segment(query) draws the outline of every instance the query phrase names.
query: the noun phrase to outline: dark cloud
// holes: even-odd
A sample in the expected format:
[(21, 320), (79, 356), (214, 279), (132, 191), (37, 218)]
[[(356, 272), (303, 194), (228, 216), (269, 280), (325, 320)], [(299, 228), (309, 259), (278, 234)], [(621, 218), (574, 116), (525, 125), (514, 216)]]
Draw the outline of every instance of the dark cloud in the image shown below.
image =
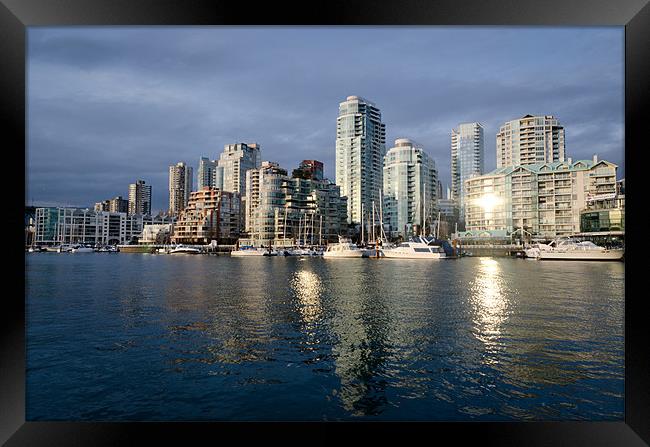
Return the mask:
[(450, 131), (460, 122), (479, 121), (485, 126), (486, 170), (494, 168), (496, 131), (503, 122), (528, 114), (554, 114), (566, 128), (567, 153), (574, 158), (590, 158), (594, 153), (623, 167), (623, 28), (388, 27), (384, 28), (315, 27), (289, 28), (228, 27), (120, 28), (30, 28), (28, 38), (28, 200), (84, 205), (127, 192), (128, 184), (140, 178), (152, 184), (154, 209), (167, 208), (167, 166), (183, 160), (196, 167), (200, 156), (218, 157), (224, 144), (243, 141), (261, 143), (263, 159), (278, 161), (290, 171), (304, 157), (323, 160), (327, 176), (334, 178), (335, 125), (339, 102), (349, 95), (365, 96), (380, 106), (387, 129), (387, 149), (398, 137), (411, 137), (423, 144), (436, 161), (443, 183), (449, 183)]

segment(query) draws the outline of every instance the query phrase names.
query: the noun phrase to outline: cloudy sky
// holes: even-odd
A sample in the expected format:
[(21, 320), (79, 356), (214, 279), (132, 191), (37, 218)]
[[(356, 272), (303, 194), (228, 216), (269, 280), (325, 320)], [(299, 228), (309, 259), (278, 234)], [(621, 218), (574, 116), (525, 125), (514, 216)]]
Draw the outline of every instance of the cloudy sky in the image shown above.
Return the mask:
[(168, 209), (168, 166), (182, 160), (197, 168), (201, 155), (216, 159), (226, 143), (257, 142), (262, 146), (262, 159), (276, 161), (291, 171), (304, 158), (324, 161), (326, 175), (334, 181), (335, 133), (338, 104), (351, 94), (372, 100), (380, 108), (387, 130), (387, 150), (396, 138), (409, 137), (421, 143), (436, 162), (443, 185), (450, 182), (450, 130), (461, 122), (480, 121), (485, 129), (485, 170), (495, 169), (495, 134), (502, 123), (529, 114), (552, 114), (565, 126), (567, 154), (575, 159), (597, 156), (619, 165), (619, 177), (624, 177), (624, 31), (622, 27), (561, 28), (553, 27), (72, 27), (56, 28), (34, 27), (28, 29), (28, 112), (27, 203), (41, 205), (91, 206), (95, 202), (118, 195), (127, 196), (128, 184), (140, 178), (153, 185), (153, 210)]

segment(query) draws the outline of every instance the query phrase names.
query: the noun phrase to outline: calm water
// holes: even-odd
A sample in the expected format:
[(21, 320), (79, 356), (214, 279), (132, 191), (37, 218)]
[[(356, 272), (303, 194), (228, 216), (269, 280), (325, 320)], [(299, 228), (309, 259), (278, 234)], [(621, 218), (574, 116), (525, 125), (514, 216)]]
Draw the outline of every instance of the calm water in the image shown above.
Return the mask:
[(565, 420), (620, 420), (624, 416), (624, 264), (484, 258), (432, 261), (349, 259), (245, 258), (124, 254), (71, 254), (41, 253), (26, 255), (27, 335), (27, 420), (378, 420)]

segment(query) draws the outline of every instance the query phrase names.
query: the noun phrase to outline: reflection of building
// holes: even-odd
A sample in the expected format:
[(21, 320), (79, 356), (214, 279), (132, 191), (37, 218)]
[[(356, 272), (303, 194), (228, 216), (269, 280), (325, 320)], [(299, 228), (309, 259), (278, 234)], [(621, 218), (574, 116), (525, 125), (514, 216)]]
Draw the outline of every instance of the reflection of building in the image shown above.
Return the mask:
[(139, 180), (135, 183), (129, 185), (128, 214), (135, 215), (151, 215), (152, 186), (146, 185), (144, 180)]
[(563, 162), (565, 158), (565, 152), (564, 129), (554, 117), (549, 115), (543, 116), (526, 115), (520, 119), (510, 121), (501, 126), (496, 138), (496, 149), (497, 153), (496, 162), (498, 168), (514, 165), (523, 165), (558, 161)]
[(361, 222), (362, 206), (366, 212), (372, 208), (372, 200), (379, 204), (379, 192), (383, 185), (383, 158), (385, 154), (385, 125), (381, 121), (381, 112), (374, 104), (358, 96), (348, 96), (346, 100), (339, 105), (339, 114), (337, 120), (336, 149), (336, 184), (340, 186), (341, 194), (347, 197), (348, 202), (347, 206), (348, 222)]
[(464, 221), (464, 214), (463, 210), (464, 202), (464, 197), (463, 184), (466, 179), (483, 174), (484, 170), (484, 143), (483, 128), (481, 124), (477, 122), (459, 124), (457, 129), (452, 129), (451, 138), (451, 168), (452, 188), (453, 198), (456, 202), (459, 212), (459, 219), (461, 227)]
[(66, 208), (36, 208), (36, 243), (47, 245), (83, 243), (93, 245), (101, 245), (128, 244), (138, 239), (145, 225), (152, 224), (162, 224), (171, 222), (169, 218), (156, 216), (130, 215), (126, 213), (116, 213), (105, 211), (97, 212), (86, 209)]
[[(405, 238), (415, 230), (419, 232), (423, 225), (427, 228), (426, 234), (433, 225), (437, 203), (437, 195), (438, 187), (437, 172), (434, 161), (428, 155), (420, 145), (409, 139), (395, 139), (395, 147), (389, 149), (384, 158), (383, 189), (383, 222), (389, 225), (391, 238), (401, 236)], [(376, 221), (378, 221), (379, 202), (374, 202), (377, 214)], [(369, 215), (373, 212), (371, 208), (363, 210)], [(367, 216), (364, 221), (369, 221)]]
[[(340, 188), (326, 179), (306, 178), (305, 170), (300, 168), (293, 171), (294, 177), (288, 177), (287, 170), (272, 162), (264, 162), (260, 168), (249, 170), (247, 174), (246, 227), (249, 239), (240, 242), (258, 245), (271, 243), (291, 246), (299, 241), (306, 243), (333, 242), (338, 240), (338, 236), (347, 234), (346, 197), (340, 197)], [(317, 161), (314, 165), (323, 164)]]
[(205, 187), (199, 191), (191, 192), (187, 206), (180, 213), (171, 238), (173, 243), (206, 244), (214, 240), (224, 243), (231, 243), (239, 237), (240, 207), (240, 201), (239, 194), (208, 187)]
[(553, 237), (580, 232), (580, 212), (589, 206), (598, 206), (609, 207), (616, 202), (616, 165), (606, 161), (599, 161), (595, 155), (593, 160), (579, 160), (574, 162), (570, 159), (566, 162), (540, 163), (522, 166), (510, 166), (497, 169), (485, 175), (466, 180), (467, 201), (465, 205), (466, 219), (466, 227), (467, 231), (504, 230), (510, 232), (521, 229), (542, 237)]
[(169, 213), (172, 215), (176, 215), (186, 207), (192, 190), (193, 180), (193, 172), (192, 168), (183, 162), (180, 162), (175, 165), (169, 166)]

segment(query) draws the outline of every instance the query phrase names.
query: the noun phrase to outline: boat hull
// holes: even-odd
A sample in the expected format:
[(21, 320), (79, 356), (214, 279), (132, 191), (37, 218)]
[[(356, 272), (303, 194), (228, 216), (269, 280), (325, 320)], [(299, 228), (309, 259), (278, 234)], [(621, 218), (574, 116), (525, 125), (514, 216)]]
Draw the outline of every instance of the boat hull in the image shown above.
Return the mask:
[(540, 252), (537, 259), (542, 260), (571, 260), (594, 261), (619, 261), (623, 259), (624, 254), (624, 250), (610, 250), (594, 253), (577, 251), (557, 252)]
[(385, 250), (383, 253), (383, 257), (391, 259), (443, 259), (447, 256), (443, 253), (419, 253), (397, 252), (389, 250)]

